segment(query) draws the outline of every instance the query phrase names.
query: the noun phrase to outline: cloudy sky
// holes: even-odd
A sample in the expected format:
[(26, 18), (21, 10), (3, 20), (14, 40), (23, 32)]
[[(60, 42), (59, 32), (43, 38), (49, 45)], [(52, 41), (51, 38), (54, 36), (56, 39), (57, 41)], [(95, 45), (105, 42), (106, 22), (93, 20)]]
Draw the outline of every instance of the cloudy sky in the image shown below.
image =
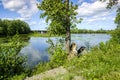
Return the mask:
[[(116, 25), (114, 23), (114, 19), (116, 15), (116, 11), (115, 8), (108, 10), (110, 9), (106, 9), (107, 2), (101, 2), (98, 0), (69, 0), (71, 1), (75, 4), (79, 4), (77, 5), (79, 6), (77, 10), (76, 10), (78, 13), (77, 17), (79, 18), (83, 18), (83, 19), (82, 23), (81, 23), (76, 26), (80, 29), (90, 29), (94, 30), (103, 29), (108, 30), (117, 28), (116, 27)], [(34, 30), (40, 30), (47, 29), (45, 28), (49, 25), (47, 24), (46, 24), (44, 19), (40, 19), (40, 15), (41, 11), (37, 9), (36, 3), (38, 3), (38, 1), (43, 1), (41, 0), (0, 0), (0, 18), (3, 19), (11, 19), (9, 20), (18, 19), (23, 20), (27, 22), (30, 26), (31, 29)]]

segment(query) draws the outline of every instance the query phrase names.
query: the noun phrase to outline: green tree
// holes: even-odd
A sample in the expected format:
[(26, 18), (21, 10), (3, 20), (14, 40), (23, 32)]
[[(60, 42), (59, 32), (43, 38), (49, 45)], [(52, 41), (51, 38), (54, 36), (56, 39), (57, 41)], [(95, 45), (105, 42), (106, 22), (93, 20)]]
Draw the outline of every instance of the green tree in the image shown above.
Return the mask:
[(70, 28), (74, 27), (75, 24), (81, 21), (81, 19), (79, 20), (76, 19), (77, 12), (74, 11), (76, 10), (78, 6), (77, 5), (73, 5), (73, 3), (71, 2), (68, 1), (70, 0), (53, 0), (55, 1), (51, 0), (42, 0), (42, 1), (39, 5), (38, 3), (38, 8), (43, 11), (45, 11), (41, 14), (41, 18), (45, 18), (44, 17), (46, 18), (46, 22), (50, 21), (49, 20), (51, 21), (50, 26), (50, 28), (47, 28), (51, 31), (55, 31), (53, 33), (57, 34), (55, 33), (61, 34), (57, 32), (62, 32), (63, 34), (66, 33), (66, 50), (68, 54), (70, 50), (70, 47), (69, 49), (71, 41)]
[(3, 34), (3, 29), (2, 24), (2, 20), (0, 18), (0, 34)]
[(16, 31), (15, 25), (14, 27), (12, 24), (13, 21), (9, 21), (6, 27), (7, 27), (7, 32), (6, 30), (8, 36), (9, 35), (13, 35), (17, 32)]
[(19, 20), (0, 20), (0, 35), (15, 35), (17, 33), (22, 34), (26, 34), (30, 32), (30, 30), (29, 26), (26, 22)]
[(12, 27), (14, 27), (15, 33), (18, 32), (19, 34), (23, 34), (31, 32), (30, 31), (29, 25), (23, 21), (19, 20), (13, 20), (12, 23)]
[(5, 20), (7, 19), (3, 20), (3, 25), (2, 23), (3, 27), (3, 34), (6, 35), (10, 35), (7, 33), (11, 33), (7, 31), (9, 31), (10, 30), (7, 30), (11, 28), (7, 28), (11, 26), (10, 22), (11, 24), (10, 20)]
[[(117, 29), (120, 29), (120, 8), (118, 7), (116, 8), (118, 8), (116, 12), (117, 12), (116, 17), (114, 21), (117, 25)], [(114, 6), (118, 5), (119, 0), (109, 0), (107, 7), (109, 9), (110, 9)], [(108, 1), (106, 0), (99, 0), (102, 1)]]
[(120, 29), (120, 8), (118, 8), (116, 17), (114, 22), (117, 24), (117, 29)]

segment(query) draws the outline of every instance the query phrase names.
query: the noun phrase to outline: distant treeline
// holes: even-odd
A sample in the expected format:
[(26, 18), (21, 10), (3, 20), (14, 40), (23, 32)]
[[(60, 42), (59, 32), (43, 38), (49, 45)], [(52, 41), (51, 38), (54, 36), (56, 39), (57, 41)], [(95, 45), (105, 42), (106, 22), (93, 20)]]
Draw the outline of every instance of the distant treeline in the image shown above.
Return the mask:
[(5, 20), (7, 19), (3, 20), (0, 19), (0, 35), (3, 35), (8, 36), (6, 35), (10, 36), (8, 35), (13, 35), (17, 33), (22, 34), (26, 34), (30, 32), (30, 27), (29, 26), (26, 22), (19, 20)]
[(80, 29), (73, 29), (72, 28), (71, 33), (107, 33), (111, 31), (112, 30), (101, 30), (103, 29), (97, 30), (92, 30)]

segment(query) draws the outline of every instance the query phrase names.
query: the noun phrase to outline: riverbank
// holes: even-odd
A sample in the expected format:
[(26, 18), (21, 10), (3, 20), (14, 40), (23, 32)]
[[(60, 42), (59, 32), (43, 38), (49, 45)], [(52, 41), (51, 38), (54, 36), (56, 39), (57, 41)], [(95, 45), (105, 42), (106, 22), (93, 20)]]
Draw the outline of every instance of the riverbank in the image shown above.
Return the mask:
[[(119, 80), (120, 78), (120, 53), (120, 45), (119, 41), (120, 35), (118, 34), (120, 34), (119, 30), (113, 32), (112, 37), (107, 43), (103, 43), (103, 42), (98, 46), (93, 47), (89, 53), (88, 51), (88, 54), (83, 55), (79, 57), (76, 57), (70, 60), (65, 59), (64, 51), (57, 47), (57, 52), (55, 47), (55, 52), (50, 62), (43, 64), (39, 64), (36, 68), (34, 72), (33, 70), (33, 75), (40, 74), (53, 69), (60, 66), (63, 66), (68, 72), (63, 75), (59, 75), (55, 77), (47, 77), (47, 80), (60, 80), (62, 77), (62, 80), (74, 80), (74, 77), (79, 77), (79, 76), (86, 80)], [(60, 54), (62, 55), (59, 55)]]
[[(31, 72), (30, 73), (32, 77), (29, 77), (28, 79), (28, 73), (26, 74), (23, 73), (23, 74), (17, 76), (17, 75), (12, 78), (13, 79), (15, 79), (22, 80), (26, 78), (26, 80), (41, 80), (40, 76), (41, 77), (42, 75), (42, 79), (45, 80), (76, 80), (82, 78), (81, 80), (88, 80), (90, 79), (95, 80), (93, 79), (100, 80), (119, 80), (120, 78), (120, 62), (119, 64), (120, 58), (120, 44), (114, 44), (109, 45), (109, 43), (105, 44), (101, 43), (100, 46), (101, 47), (96, 47), (92, 48), (92, 52), (91, 50), (88, 54), (78, 57), (76, 57), (69, 61), (64, 58), (64, 59), (58, 55), (56, 53), (56, 56), (55, 61), (46, 63), (45, 64), (41, 64), (41, 63)], [(63, 66), (64, 70), (66, 70), (66, 72), (62, 74), (61, 74), (62, 72), (60, 74), (56, 74), (60, 71), (58, 70), (62, 71), (61, 68), (59, 68), (59, 66)], [(57, 68), (57, 72), (56, 72), (52, 74), (51, 73), (45, 74), (48, 72), (56, 70)], [(61, 61), (65, 63), (61, 63), (63, 64), (57, 65), (62, 62)], [(56, 64), (56, 61), (57, 59), (58, 61)], [(58, 57), (60, 57), (59, 60), (58, 60)], [(57, 67), (54, 66), (58, 65)], [(59, 52), (61, 51), (56, 51)], [(50, 75), (52, 76), (47, 76)]]
[[(17, 34), (21, 36), (25, 36), (32, 37), (30, 36), (35, 37), (65, 37), (66, 35), (65, 34), (61, 35), (54, 34), (44, 33), (35, 32), (31, 32), (27, 34)], [(71, 32), (71, 34), (110, 34), (110, 31), (104, 32), (86, 32), (82, 31), (84, 32)], [(4, 35), (0, 35), (0, 38), (9, 37), (13, 37), (9, 35), (9, 36)]]
[[(120, 58), (120, 41), (119, 43), (120, 37), (120, 31), (114, 31), (114, 32), (111, 39), (105, 43), (101, 42), (99, 46), (92, 47), (90, 52), (88, 52), (88, 54), (83, 55), (79, 57), (76, 57), (70, 60), (67, 59), (67, 55), (66, 54), (64, 49), (63, 51), (63, 46), (59, 43), (57, 43), (54, 47), (54, 49), (52, 49), (54, 53), (53, 54), (50, 58), (50, 61), (46, 63), (39, 63), (36, 67), (29, 71), (29, 70), (22, 71), (22, 72), (14, 75), (8, 74), (7, 74), (9, 71), (11, 67), (8, 65), (12, 63), (7, 63), (2, 62), (2, 63), (7, 64), (8, 70), (5, 74), (0, 73), (2, 74), (0, 75), (11, 75), (6, 78), (5, 76), (5, 79), (11, 79), (16, 80), (16, 79), (20, 80), (24, 80), (27, 77), (38, 75), (48, 72), (57, 68), (58, 70), (61, 65), (66, 71), (67, 69), (67, 73), (66, 73), (62, 75), (58, 75), (54, 77), (48, 77), (44, 79), (47, 80), (60, 80), (62, 77), (62, 80), (73, 80), (75, 76), (76, 77), (79, 78), (79, 76), (83, 78), (83, 79), (90, 80), (90, 79), (95, 80), (93, 79), (100, 80), (119, 80), (120, 78), (120, 62), (119, 64)], [(10, 53), (10, 51), (14, 49), (10, 47), (11, 48), (4, 47), (7, 49), (1, 48), (0, 48), (3, 54), (3, 55), (0, 55), (1, 56), (0, 61), (4, 61), (2, 59), (4, 54), (5, 52)], [(19, 46), (21, 40), (18, 40), (18, 38), (14, 37), (11, 43), (18, 44)], [(75, 36), (71, 39), (77, 39), (77, 37), (85, 37), (86, 40), (87, 38), (88, 37), (81, 35), (73, 35)], [(16, 46), (12, 46), (15, 48), (14, 50), (15, 51), (14, 53), (17, 54), (16, 50), (19, 51), (16, 48)], [(8, 54), (6, 54), (5, 58), (7, 58), (12, 57)], [(36, 42), (35, 37), (32, 37), (33, 41), (35, 41), (38, 46), (38, 42)], [(4, 70), (5, 69), (6, 69), (3, 64), (0, 64)], [(10, 62), (11, 58), (9, 59), (5, 59), (9, 62)], [(42, 37), (42, 39), (38, 38), (38, 40), (45, 40)], [(94, 37), (98, 39), (95, 35), (92, 35), (92, 37)], [(4, 79), (4, 76), (0, 76), (0, 78)], [(31, 57), (35, 56), (33, 54), (35, 53), (32, 53), (33, 56), (30, 55), (30, 57)], [(18, 67), (15, 67), (18, 71), (19, 70)], [(13, 68), (12, 70), (14, 70), (14, 67), (13, 65), (12, 69)], [(35, 52), (36, 50), (38, 48), (35, 48)], [(24, 50), (27, 51), (27, 48)], [(94, 42), (97, 40), (93, 40)], [(12, 58), (15, 56), (13, 54), (13, 56)], [(21, 68), (19, 69), (23, 69), (25, 68)], [(101, 39), (103, 38), (99, 37)], [(33, 52), (33, 50), (32, 51), (29, 52)], [(32, 62), (31, 59), (30, 62)], [(91, 37), (90, 35), (89, 37)], [(33, 47), (31, 48), (33, 49)], [(34, 59), (36, 59), (35, 57)], [(19, 61), (21, 61), (20, 59)], [(11, 61), (13, 62), (15, 61)], [(16, 64), (15, 66), (17, 66)], [(21, 67), (23, 67), (22, 65)], [(1, 72), (3, 72), (2, 70)], [(43, 48), (43, 45), (42, 46)], [(12, 53), (14, 52), (11, 52)], [(37, 56), (38, 58), (38, 55)]]
[[(119, 80), (120, 78), (120, 62), (119, 64), (120, 58), (119, 59), (120, 55), (120, 46), (119, 44), (115, 46), (114, 44), (113, 46), (106, 44), (108, 45), (106, 45), (102, 43), (101, 42), (100, 48), (96, 47), (93, 48), (92, 51), (87, 54), (80, 57), (77, 57), (69, 61), (64, 59), (65, 63), (61, 65), (65, 68), (64, 69), (68, 71), (68, 72), (61, 75), (58, 75), (54, 77), (50, 76), (52, 77), (50, 77), (46, 75), (47, 77), (48, 78), (44, 77), (45, 79), (42, 80), (77, 80), (73, 78), (78, 77), (80, 78), (81, 76), (82, 78), (81, 80), (85, 79), (86, 80), (91, 80), (89, 79), (95, 80), (93, 79), (98, 80)], [(55, 70), (53, 68), (52, 70), (52, 65), (49, 64), (51, 63), (46, 63), (48, 64), (39, 65), (34, 73), (34, 75), (37, 74), (42, 74), (47, 71)], [(48, 75), (52, 75), (50, 72)], [(56, 64), (54, 61), (54, 65)], [(42, 79), (38, 79), (36, 80), (40, 80)], [(42, 71), (43, 73), (41, 73)]]
[(33, 32), (28, 34), (29, 36), (38, 37), (55, 37), (66, 36), (64, 35), (59, 35), (55, 34), (57, 35), (46, 33), (44, 33), (42, 34), (38, 32)]

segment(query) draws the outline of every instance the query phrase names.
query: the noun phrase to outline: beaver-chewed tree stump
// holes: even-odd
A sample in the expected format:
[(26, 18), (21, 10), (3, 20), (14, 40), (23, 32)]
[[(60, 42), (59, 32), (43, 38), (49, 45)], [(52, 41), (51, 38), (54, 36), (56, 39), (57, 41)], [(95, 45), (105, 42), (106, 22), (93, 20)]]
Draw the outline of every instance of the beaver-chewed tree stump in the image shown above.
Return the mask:
[(76, 43), (72, 43), (70, 47), (70, 52), (68, 56), (68, 58), (69, 60), (75, 57), (76, 56), (78, 56), (79, 58), (79, 56), (87, 53), (88, 52), (84, 49), (87, 48), (85, 46), (81, 46), (77, 51), (77, 44)]

